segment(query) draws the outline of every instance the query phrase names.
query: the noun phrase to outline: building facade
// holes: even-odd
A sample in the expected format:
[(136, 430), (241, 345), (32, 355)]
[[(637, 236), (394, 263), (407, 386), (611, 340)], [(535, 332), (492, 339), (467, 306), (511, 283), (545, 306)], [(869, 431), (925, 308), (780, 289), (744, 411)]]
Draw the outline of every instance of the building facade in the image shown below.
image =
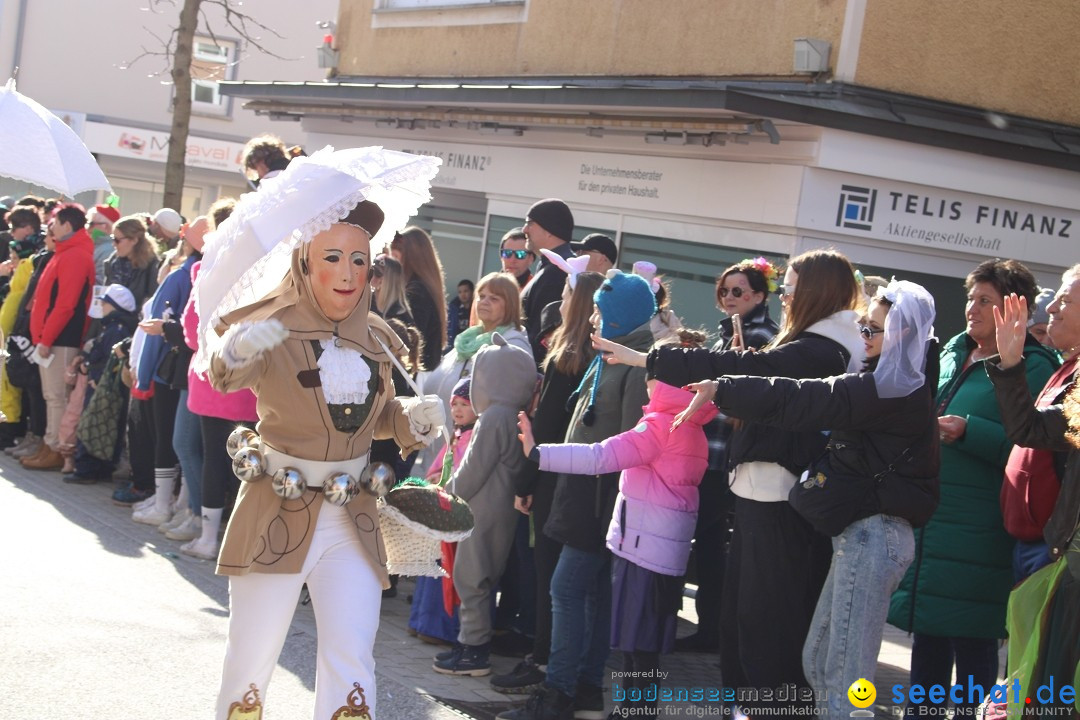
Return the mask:
[[(18, 67), (17, 89), (66, 119), (94, 154), (118, 196), (122, 213), (157, 210), (162, 202), (173, 93), (163, 48), (179, 18), (179, 7), (168, 3), (134, 3), (129, 0), (103, 0), (93, 3), (75, 3), (58, 0), (0, 2), (0, 75), (11, 76)], [(266, 28), (249, 23), (249, 35), (278, 57), (261, 52), (225, 21), (219, 7), (208, 3), (195, 39), (192, 72), (193, 111), (187, 148), (186, 176), (181, 213), (190, 218), (206, 210), (218, 196), (236, 196), (248, 189), (239, 163), (243, 144), (251, 137), (268, 131), (279, 135), (289, 144), (302, 144), (303, 134), (297, 125), (273, 124), (218, 91), (220, 81), (270, 77), (295, 81), (317, 79), (326, 73), (318, 67), (316, 50), (327, 31), (315, 23), (335, 21), (338, 9), (337, 0), (312, 0), (297, 6), (284, 3), (256, 3), (239, 7)], [(0, 194), (55, 193), (0, 178)], [(83, 202), (99, 202), (104, 193), (89, 193), (77, 198)]]
[(673, 282), (676, 307), (690, 325), (715, 325), (713, 281), (723, 267), (746, 256), (778, 258), (829, 245), (847, 253), (867, 274), (899, 275), (925, 284), (938, 298), (940, 335), (962, 329), (963, 276), (984, 258), (1015, 257), (1030, 265), (1042, 284), (1055, 286), (1062, 268), (1080, 260), (1080, 97), (1075, 93), (1080, 51), (1068, 34), (1080, 21), (1080, 7), (1066, 0), (1044, 3), (1038, 14), (1012, 3), (817, 1), (796, 3), (614, 0), (343, 0), (340, 9), (336, 68), (325, 82), (226, 83), (221, 91), (267, 117), (300, 121), (312, 147), (375, 144), (443, 157), (434, 200), (417, 220), (435, 235), (450, 285), (498, 266), (493, 247), (539, 197), (561, 197), (571, 205), (579, 227), (576, 236), (603, 230), (617, 240), (621, 267), (648, 258)]

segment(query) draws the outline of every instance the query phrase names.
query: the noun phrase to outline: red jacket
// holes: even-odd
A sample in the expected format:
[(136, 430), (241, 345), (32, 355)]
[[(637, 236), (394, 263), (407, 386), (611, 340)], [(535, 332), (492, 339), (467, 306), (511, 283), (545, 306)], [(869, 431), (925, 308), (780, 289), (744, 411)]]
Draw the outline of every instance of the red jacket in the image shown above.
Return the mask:
[(57, 243), (56, 251), (43, 271), (35, 291), (30, 316), (31, 338), (34, 343), (48, 346), (79, 347), (91, 320), (87, 314), (96, 276), (93, 254), (94, 247), (92, 239), (85, 229), (80, 229), (67, 239)]

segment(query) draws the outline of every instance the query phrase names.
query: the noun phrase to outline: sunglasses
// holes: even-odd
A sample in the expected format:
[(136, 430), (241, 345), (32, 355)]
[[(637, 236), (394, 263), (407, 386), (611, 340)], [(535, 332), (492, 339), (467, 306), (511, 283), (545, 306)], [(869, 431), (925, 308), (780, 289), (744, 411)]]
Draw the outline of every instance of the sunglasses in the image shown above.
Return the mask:
[(780, 288), (780, 295), (783, 297), (792, 297), (794, 294), (796, 289), (796, 285), (782, 285)]
[(116, 235), (114, 234), (111, 239), (114, 244), (118, 244), (121, 240), (127, 240), (130, 239), (126, 237), (121, 235)]
[(866, 325), (860, 325), (859, 330), (860, 335), (866, 340), (872, 340), (875, 335), (879, 334), (884, 332), (884, 329), (880, 329), (876, 330)]
[(500, 251), (500, 257), (503, 259), (508, 259), (515, 257), (519, 260), (523, 260), (532, 254), (529, 250), (522, 249), (514, 250), (504, 249)]
[(720, 287), (717, 291), (718, 296), (721, 298), (726, 298), (730, 293), (734, 298), (738, 299), (742, 298), (744, 294), (749, 295), (752, 291), (745, 291), (740, 287), (730, 288)]

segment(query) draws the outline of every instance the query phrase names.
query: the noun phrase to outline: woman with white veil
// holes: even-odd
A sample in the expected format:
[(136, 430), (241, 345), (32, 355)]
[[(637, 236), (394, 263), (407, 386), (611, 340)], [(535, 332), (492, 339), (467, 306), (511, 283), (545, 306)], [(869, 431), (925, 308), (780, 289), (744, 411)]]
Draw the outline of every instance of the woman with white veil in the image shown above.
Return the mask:
[[(710, 399), (729, 416), (792, 430), (831, 430), (826, 453), (793, 489), (790, 498), (801, 513), (799, 494), (817, 493), (831, 518), (844, 517), (847, 524), (833, 538), (833, 560), (803, 650), (803, 669), (819, 700), (827, 696), (828, 717), (845, 717), (851, 710), (847, 689), (860, 678), (873, 678), (890, 598), (914, 556), (913, 528), (927, 523), (938, 503), (939, 440), (934, 403), (938, 355), (933, 330), (934, 300), (924, 288), (911, 282), (894, 281), (873, 299), (860, 331), (867, 343), (867, 371), (825, 379), (799, 380), (781, 378), (723, 377), (691, 385), (698, 394), (676, 423)], [(804, 515), (814, 525), (821, 519)], [(853, 494), (845, 489), (862, 488)]]

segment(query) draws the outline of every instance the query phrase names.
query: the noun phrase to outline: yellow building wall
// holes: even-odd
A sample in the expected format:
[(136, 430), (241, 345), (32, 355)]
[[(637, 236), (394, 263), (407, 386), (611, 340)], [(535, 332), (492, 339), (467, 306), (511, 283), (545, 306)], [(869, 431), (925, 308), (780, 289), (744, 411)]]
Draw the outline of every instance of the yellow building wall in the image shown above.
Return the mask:
[(1077, 0), (1041, 0), (1032, 3), (1009, 0), (868, 0), (855, 83), (859, 84), (1074, 125), (1080, 125), (1080, 4)]
[(457, 76), (544, 75), (628, 75), (744, 77), (791, 76), (794, 38), (808, 36), (830, 41), (836, 51), (843, 23), (845, 0), (529, 0), (527, 22), (485, 25), (372, 28), (372, 0), (342, 0), (339, 22), (339, 75)]

